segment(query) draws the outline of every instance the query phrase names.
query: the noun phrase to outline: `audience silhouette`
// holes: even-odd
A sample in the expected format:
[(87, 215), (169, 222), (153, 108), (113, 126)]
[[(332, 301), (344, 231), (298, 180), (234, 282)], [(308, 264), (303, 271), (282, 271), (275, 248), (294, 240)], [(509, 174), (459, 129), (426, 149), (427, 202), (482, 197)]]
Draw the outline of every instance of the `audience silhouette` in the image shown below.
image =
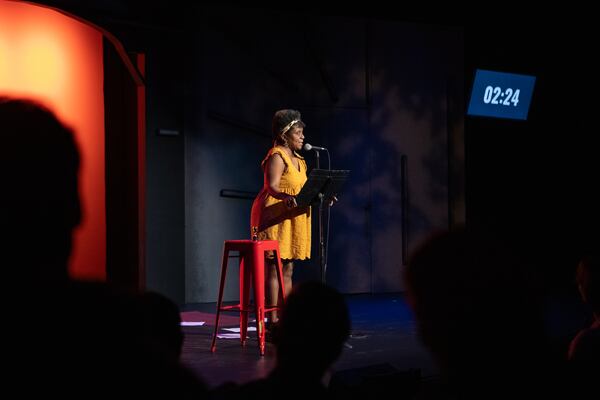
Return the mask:
[(31, 278), (30, 282), (65, 282), (68, 278), (67, 261), (71, 251), (71, 237), (73, 229), (79, 224), (81, 217), (78, 188), (79, 153), (71, 130), (66, 127), (46, 108), (33, 102), (0, 97), (0, 124), (2, 131), (1, 161), (2, 180), (4, 188), (1, 198), (3, 223), (7, 239), (6, 248), (2, 255), (10, 266), (5, 272), (16, 277)]
[(569, 348), (568, 359), (579, 367), (587, 368), (595, 364), (600, 366), (600, 259), (596, 256), (588, 256), (581, 259), (577, 267), (576, 276), (576, 280), (581, 298), (583, 302), (591, 307), (593, 321), (590, 326), (580, 331), (571, 342)]
[(277, 353), (275, 367), (268, 377), (239, 386), (225, 385), (215, 390), (215, 397), (220, 398), (274, 398), (279, 397), (295, 399), (324, 398), (330, 397), (325, 382), (332, 365), (339, 357), (350, 332), (350, 321), (348, 309), (343, 296), (330, 286), (316, 281), (307, 281), (295, 286), (287, 298), (280, 316), (278, 328), (274, 333), (274, 341)]
[(154, 350), (163, 354), (169, 359), (175, 361), (180, 360), (184, 339), (184, 334), (180, 324), (182, 323), (179, 307), (175, 303), (165, 296), (159, 293), (149, 291), (141, 294), (141, 298), (144, 314), (145, 329), (148, 345)]
[(530, 394), (537, 397), (543, 393), (548, 394), (559, 381), (552, 379), (560, 369), (557, 361), (552, 360), (547, 349), (540, 292), (530, 268), (522, 262), (517, 252), (490, 233), (474, 232), (462, 228), (449, 232), (439, 232), (424, 242), (412, 255), (404, 274), (409, 302), (415, 313), (419, 336), (438, 363), (443, 379), (441, 394), (449, 398), (501, 397)]
[(72, 234), (81, 219), (78, 185), (79, 153), (72, 131), (60, 122), (48, 108), (29, 100), (0, 97), (1, 157), (2, 182), (5, 189), (1, 197), (3, 226), (7, 238), (3, 258), (3, 268), (8, 284), (3, 294), (13, 301), (5, 316), (13, 328), (7, 331), (8, 348), (5, 361), (10, 364), (8, 385), (14, 385), (19, 397), (56, 396), (63, 398), (102, 398), (128, 396), (143, 398), (203, 398), (208, 394), (205, 384), (175, 360), (148, 345), (148, 338), (161, 334), (159, 329), (147, 323), (147, 305), (153, 300), (100, 282), (86, 282), (69, 279), (68, 260), (71, 252)]

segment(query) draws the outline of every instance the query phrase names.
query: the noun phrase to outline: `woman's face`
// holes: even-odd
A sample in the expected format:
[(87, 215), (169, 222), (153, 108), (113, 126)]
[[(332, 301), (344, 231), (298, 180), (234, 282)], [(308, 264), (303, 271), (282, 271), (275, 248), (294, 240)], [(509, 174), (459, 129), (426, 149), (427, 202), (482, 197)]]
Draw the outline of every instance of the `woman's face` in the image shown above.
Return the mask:
[(302, 150), (304, 140), (303, 127), (293, 126), (286, 134), (287, 138), (287, 142), (290, 149), (294, 151)]

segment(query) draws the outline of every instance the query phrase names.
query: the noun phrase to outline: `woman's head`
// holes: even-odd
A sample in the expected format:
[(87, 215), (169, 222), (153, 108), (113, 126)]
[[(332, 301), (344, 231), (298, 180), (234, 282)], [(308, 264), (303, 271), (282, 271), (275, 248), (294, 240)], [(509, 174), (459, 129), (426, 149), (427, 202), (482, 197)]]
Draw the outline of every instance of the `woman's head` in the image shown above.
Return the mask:
[(273, 117), (272, 124), (272, 131), (274, 144), (277, 145), (289, 147), (293, 150), (300, 150), (304, 139), (303, 132), (304, 124), (301, 119), (301, 115), (299, 111), (290, 109), (284, 109), (276, 112)]

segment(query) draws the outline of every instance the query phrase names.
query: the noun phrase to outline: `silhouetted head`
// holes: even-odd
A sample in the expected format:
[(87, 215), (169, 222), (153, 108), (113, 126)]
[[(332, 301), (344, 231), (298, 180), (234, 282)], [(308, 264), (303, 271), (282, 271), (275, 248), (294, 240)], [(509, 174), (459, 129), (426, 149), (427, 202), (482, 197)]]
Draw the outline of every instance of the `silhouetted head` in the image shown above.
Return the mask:
[(311, 281), (298, 284), (287, 297), (279, 322), (279, 327), (276, 340), (278, 365), (287, 370), (300, 371), (304, 374), (322, 375), (340, 355), (344, 344), (350, 334), (350, 321), (348, 309), (343, 296), (333, 288), (318, 282)]
[(584, 302), (590, 305), (594, 313), (598, 316), (600, 316), (600, 258), (596, 255), (590, 255), (581, 259), (577, 267), (576, 276), (577, 285)]
[(283, 109), (276, 112), (273, 117), (272, 124), (272, 132), (274, 144), (284, 146), (289, 140), (289, 134), (292, 130), (292, 128), (298, 128), (296, 127), (304, 128), (305, 124), (301, 119), (301, 115), (299, 111), (290, 109)]
[(539, 300), (532, 282), (530, 272), (515, 253), (491, 235), (480, 232), (475, 233), (462, 229), (451, 232), (444, 232), (436, 234), (423, 243), (412, 255), (404, 274), (409, 302), (414, 310), (421, 339), (431, 351), (443, 370), (463, 376), (474, 376), (478, 373), (489, 374), (491, 369), (508, 367), (513, 371), (532, 362), (529, 356), (538, 355), (538, 346), (543, 344), (543, 326)]
[(71, 233), (80, 221), (81, 215), (78, 190), (79, 153), (71, 130), (61, 123), (52, 112), (40, 104), (30, 101), (0, 97), (1, 161), (3, 191), (2, 200), (2, 218), (5, 235), (9, 236), (9, 254), (4, 254), (18, 271), (32, 276), (54, 279), (67, 277), (67, 261), (71, 248)]
[(178, 361), (182, 351), (184, 336), (181, 326), (180, 310), (176, 304), (164, 295), (154, 292), (145, 292), (140, 295), (144, 318), (145, 327), (144, 336), (153, 350), (165, 355), (171, 360)]

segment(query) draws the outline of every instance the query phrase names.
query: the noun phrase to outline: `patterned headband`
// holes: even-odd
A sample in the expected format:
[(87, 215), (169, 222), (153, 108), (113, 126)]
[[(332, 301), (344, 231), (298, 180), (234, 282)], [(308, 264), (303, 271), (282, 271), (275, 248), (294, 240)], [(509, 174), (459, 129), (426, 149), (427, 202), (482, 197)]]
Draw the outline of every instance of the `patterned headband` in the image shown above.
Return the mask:
[(282, 134), (283, 134), (289, 130), (292, 126), (298, 122), (300, 122), (301, 121), (296, 119), (294, 120), (293, 120), (283, 128), (283, 130), (279, 133)]

